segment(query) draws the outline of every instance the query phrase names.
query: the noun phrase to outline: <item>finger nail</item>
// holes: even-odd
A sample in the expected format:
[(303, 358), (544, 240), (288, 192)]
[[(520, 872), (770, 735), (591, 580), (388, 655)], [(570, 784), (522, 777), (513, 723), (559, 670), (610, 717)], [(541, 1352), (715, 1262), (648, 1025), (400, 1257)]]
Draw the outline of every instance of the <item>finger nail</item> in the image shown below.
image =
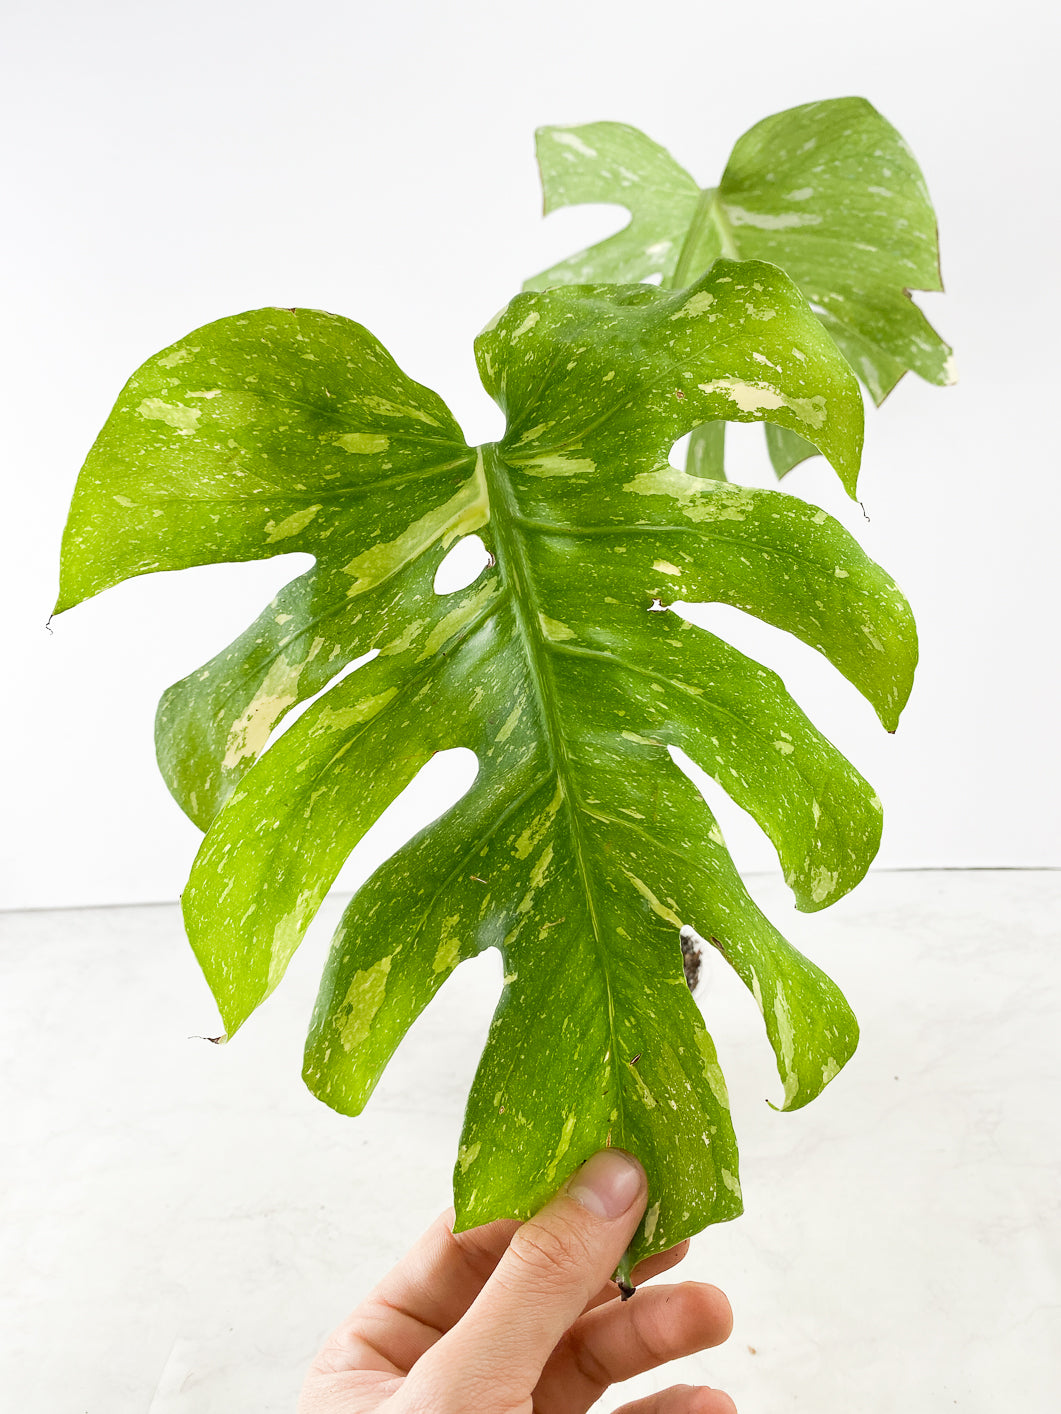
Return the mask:
[(615, 1219), (625, 1214), (642, 1192), (644, 1181), (643, 1171), (638, 1161), (621, 1149), (606, 1149), (597, 1153), (580, 1168), (569, 1183), (568, 1194), (589, 1211), (604, 1219)]

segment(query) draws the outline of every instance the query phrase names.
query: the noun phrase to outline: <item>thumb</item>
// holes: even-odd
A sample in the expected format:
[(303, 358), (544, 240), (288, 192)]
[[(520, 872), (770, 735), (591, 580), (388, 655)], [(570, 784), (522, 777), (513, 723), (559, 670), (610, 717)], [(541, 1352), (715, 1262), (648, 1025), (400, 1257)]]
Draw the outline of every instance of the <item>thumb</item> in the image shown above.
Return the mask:
[(574, 1172), (554, 1199), (516, 1231), (496, 1268), (465, 1316), (414, 1368), (413, 1377), (445, 1373), (444, 1387), (464, 1399), (463, 1408), (491, 1409), (500, 1392), (527, 1399), (557, 1343), (616, 1268), (637, 1227), (647, 1202), (647, 1181), (639, 1161), (620, 1149), (603, 1149)]

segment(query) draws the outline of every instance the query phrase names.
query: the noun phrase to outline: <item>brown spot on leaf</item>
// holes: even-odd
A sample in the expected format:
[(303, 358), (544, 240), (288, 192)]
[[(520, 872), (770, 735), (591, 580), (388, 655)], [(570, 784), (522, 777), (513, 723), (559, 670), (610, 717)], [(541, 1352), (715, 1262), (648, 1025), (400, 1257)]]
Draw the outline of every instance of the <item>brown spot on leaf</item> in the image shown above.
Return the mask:
[(681, 930), (680, 939), (685, 979), (690, 992), (694, 992), (699, 983), (702, 963), (702, 950), (700, 946), (700, 939), (693, 929), (686, 927)]

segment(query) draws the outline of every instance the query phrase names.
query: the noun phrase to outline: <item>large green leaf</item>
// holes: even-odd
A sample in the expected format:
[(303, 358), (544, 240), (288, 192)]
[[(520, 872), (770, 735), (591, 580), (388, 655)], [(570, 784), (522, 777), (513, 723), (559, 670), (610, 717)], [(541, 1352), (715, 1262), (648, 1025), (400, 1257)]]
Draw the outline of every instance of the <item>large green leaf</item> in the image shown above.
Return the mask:
[[(660, 279), (665, 287), (680, 287), (699, 277), (717, 257), (765, 259), (779, 266), (795, 281), (878, 405), (908, 368), (936, 385), (954, 382), (949, 350), (910, 298), (909, 290), (941, 290), (935, 217), (920, 169), (899, 133), (863, 98), (844, 98), (803, 105), (766, 118), (738, 140), (718, 186), (704, 190), (662, 149), (633, 127), (611, 122), (539, 129), (536, 142), (547, 213), (563, 206), (587, 202), (617, 204), (630, 210), (631, 222), (617, 234), (529, 280), (524, 288), (541, 289), (568, 283)], [(817, 450), (797, 429), (769, 427), (767, 449), (780, 476)], [(715, 432), (710, 453), (719, 475), (722, 448)], [(695, 438), (693, 454), (702, 463), (709, 454), (699, 443), (707, 433)]]
[[(437, 397), (406, 378), (363, 327), (328, 313), (268, 309), (207, 325), (145, 364), (126, 387), (81, 472), (65, 540), (60, 610), (132, 574), (302, 550), (316, 559), (233, 645), (165, 695), (159, 713), (160, 760), (176, 799), (207, 832), (182, 901), (190, 937), (231, 1035), (274, 988), (350, 848), (436, 750), (461, 745), (477, 753), (478, 777), (459, 803), (400, 850), (354, 896), (335, 938), (306, 1047), (305, 1079), (335, 1109), (358, 1113), (411, 1022), (461, 960), (494, 946), (504, 955), (505, 984), (469, 1103), (454, 1183), (460, 1225), (531, 1212), (584, 1157), (609, 1141), (638, 1153), (650, 1175), (650, 1208), (631, 1254), (634, 1260), (741, 1210), (735, 1144), (715, 1050), (684, 980), (679, 928), (688, 923), (728, 959), (760, 1003), (789, 1109), (809, 1102), (852, 1054), (858, 1030), (840, 991), (760, 914), (740, 882), (709, 809), (667, 750), (681, 747), (751, 813), (773, 841), (800, 908), (823, 908), (857, 883), (879, 844), (880, 804), (866, 783), (810, 723), (774, 674), (662, 606), (676, 599), (729, 603), (791, 632), (827, 656), (893, 728), (910, 686), (916, 648), (908, 608), (892, 582), (827, 514), (779, 492), (747, 491), (687, 475), (667, 460), (672, 443), (704, 419), (763, 420), (812, 438), (854, 490), (863, 426), (856, 381), (793, 284), (770, 264), (721, 262), (685, 292), (593, 286), (519, 295), (476, 345), (483, 382), (508, 415), (503, 440), (472, 450)], [(494, 560), (470, 588), (439, 595), (433, 577), (449, 545), (477, 530)], [(275, 726), (299, 703), (307, 706), (265, 749)], [(374, 649), (375, 657), (333, 683), (345, 666)]]

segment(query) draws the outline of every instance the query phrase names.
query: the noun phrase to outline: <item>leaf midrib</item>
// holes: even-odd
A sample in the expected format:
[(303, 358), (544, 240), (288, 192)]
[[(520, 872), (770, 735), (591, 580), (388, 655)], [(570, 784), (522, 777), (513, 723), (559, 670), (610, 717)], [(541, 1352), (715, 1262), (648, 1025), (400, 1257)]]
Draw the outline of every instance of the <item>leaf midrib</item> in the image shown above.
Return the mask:
[(494, 532), (498, 566), (510, 592), (514, 616), (528, 666), (532, 689), (537, 698), (551, 769), (555, 773), (570, 828), (576, 865), (586, 901), (599, 968), (607, 996), (609, 1053), (611, 1060), (611, 1090), (614, 1098), (619, 1134), (625, 1139), (625, 1123), (622, 1087), (619, 1082), (619, 1057), (615, 1018), (615, 1007), (605, 946), (586, 859), (586, 847), (583, 838), (583, 808), (579, 800), (565, 738), (560, 722), (561, 714), (548, 644), (541, 627), (539, 604), (522, 540), (518, 530), (519, 506), (501, 457), (499, 443), (483, 446), (483, 470), (490, 506), (490, 526)]

